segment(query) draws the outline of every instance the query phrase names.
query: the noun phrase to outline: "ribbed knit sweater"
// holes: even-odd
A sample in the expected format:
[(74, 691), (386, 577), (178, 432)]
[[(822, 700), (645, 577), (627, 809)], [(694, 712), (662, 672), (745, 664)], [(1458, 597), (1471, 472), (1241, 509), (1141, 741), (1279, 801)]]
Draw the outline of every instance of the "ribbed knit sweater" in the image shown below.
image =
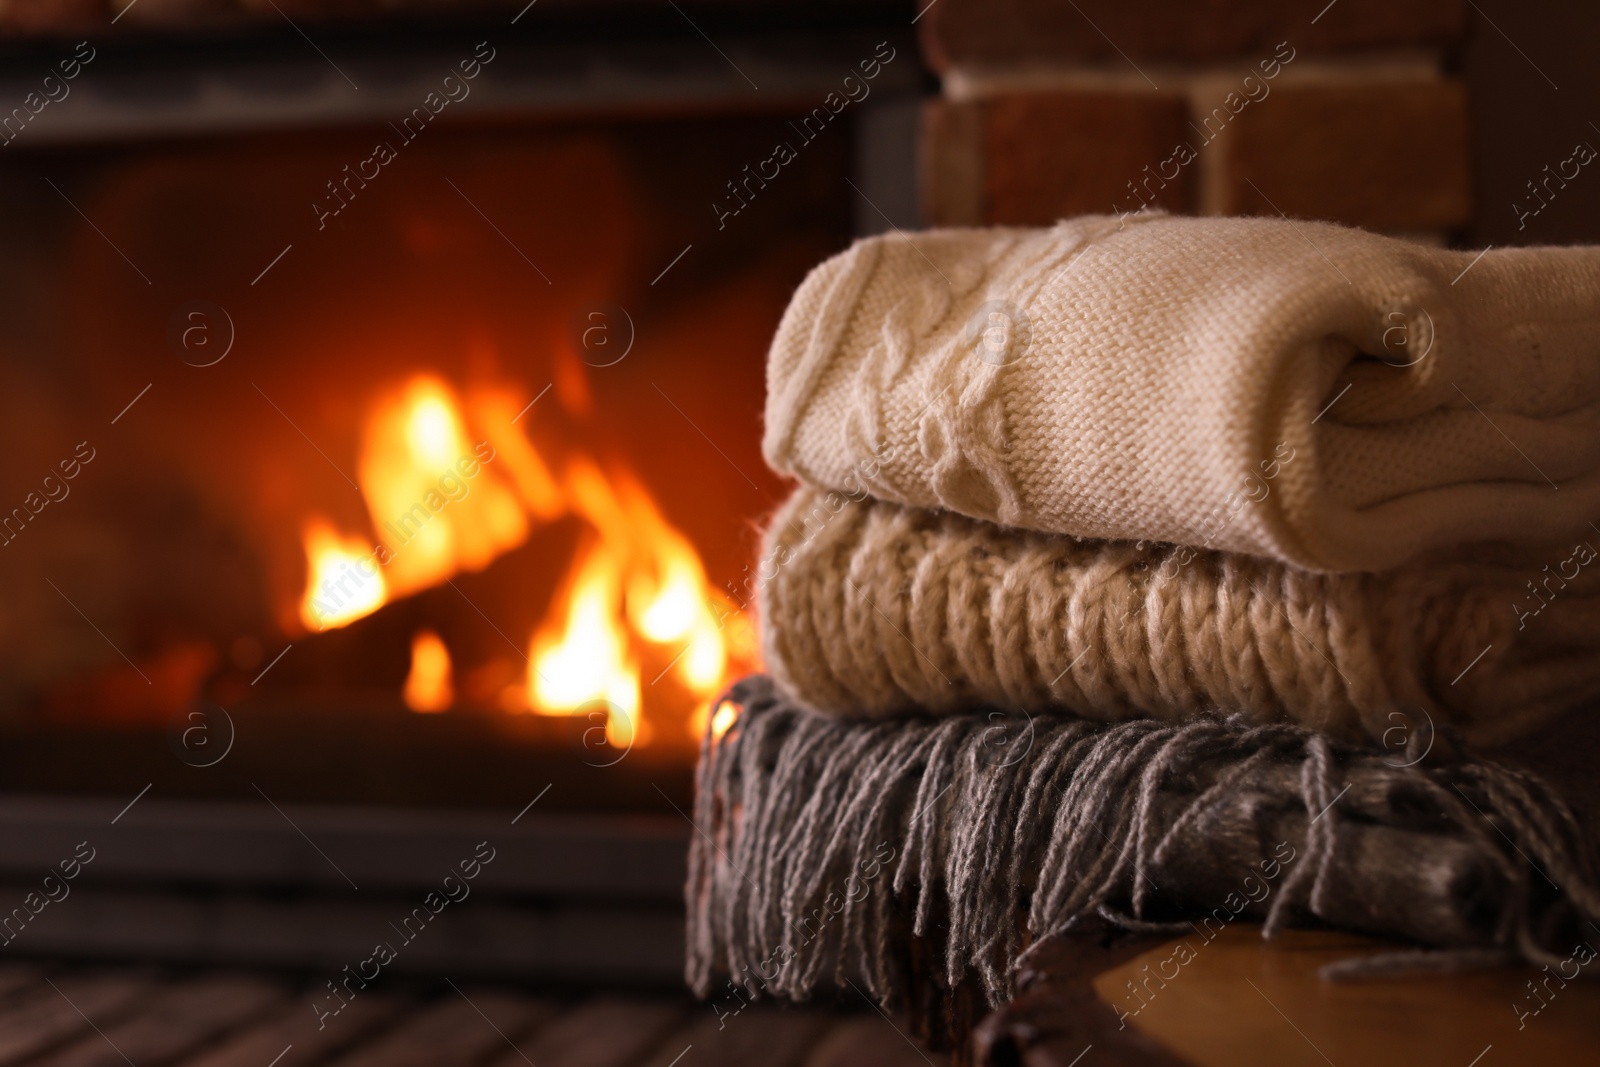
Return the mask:
[(980, 708), (1069, 711), (1100, 722), (1145, 717), (1183, 723), (1209, 711), (1238, 712), (1257, 722), (1289, 722), (1392, 747), (1449, 727), (1479, 745), (1510, 741), (1567, 709), (1600, 697), (1600, 559), (1600, 537), (1550, 553), (1543, 568), (1523, 562), (1519, 552), (1488, 547), (1420, 559), (1387, 574), (1320, 574), (1237, 553), (1186, 553), (1170, 545), (1104, 542), (1005, 528), (955, 515), (804, 487), (774, 516), (767, 535), (759, 588), (764, 665), (788, 697), (812, 709), (852, 718), (914, 713), (957, 714)]

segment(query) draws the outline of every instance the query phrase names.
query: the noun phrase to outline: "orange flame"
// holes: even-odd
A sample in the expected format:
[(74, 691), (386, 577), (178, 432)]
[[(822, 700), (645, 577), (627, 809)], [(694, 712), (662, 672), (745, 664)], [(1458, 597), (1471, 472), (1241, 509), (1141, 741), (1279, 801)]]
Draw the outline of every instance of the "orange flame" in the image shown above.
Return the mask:
[[(431, 375), (419, 375), (377, 401), (365, 423), (357, 470), (377, 544), (342, 536), (322, 518), (306, 525), (307, 586), (300, 613), (308, 628), (344, 626), (396, 598), (438, 585), (460, 571), (477, 570), (527, 539), (532, 525), (576, 514), (593, 530), (530, 639), (529, 669), (522, 685), (504, 694), (507, 708), (551, 715), (586, 714), (608, 703), (607, 742), (621, 747), (648, 743), (652, 730), (642, 717), (645, 693), (654, 690), (665, 703), (688, 701), (696, 709), (687, 724), (696, 737), (706, 729), (712, 702), (733, 668), (748, 669), (756, 659), (753, 627), (709, 582), (696, 548), (665, 518), (647, 490), (627, 470), (601, 466), (580, 453), (553, 468), (515, 424), (532, 406), (513, 389), (495, 386), (474, 388), (463, 403), (449, 385)], [(415, 634), (404, 699), (416, 711), (443, 711), (453, 700), (450, 655), (436, 634), (425, 630)]]
[(301, 620), (310, 629), (322, 629), (341, 626), (372, 613), (386, 601), (385, 577), (374, 560), (369, 546), (360, 539), (343, 537), (324, 519), (315, 516), (305, 526), (304, 539), (308, 568), (307, 587), (301, 605)]
[(547, 464), (517, 427), (515, 422), (527, 413), (529, 406), (521, 402), (518, 394), (506, 389), (479, 389), (470, 398), (476, 426), (480, 427), (496, 454), (496, 463), (513, 484), (529, 513), (535, 520), (549, 521), (559, 517), (567, 510), (562, 490)]
[(470, 445), (454, 392), (436, 377), (417, 376), (398, 394), (383, 398), (366, 424), (358, 474), (373, 526), (393, 557), (384, 565), (390, 595), (397, 597), (437, 585), (461, 570), (476, 571), (526, 539), (529, 529), (526, 514), (515, 496), (485, 464), (497, 457), (491, 445)]
[(453, 702), (452, 669), (448, 650), (438, 635), (430, 630), (420, 630), (413, 638), (410, 670), (403, 689), (403, 699), (408, 708), (418, 712), (437, 712), (446, 710)]
[(598, 701), (611, 705), (618, 713), (607, 718), (607, 739), (611, 744), (624, 746), (643, 737), (634, 736), (640, 708), (640, 681), (638, 668), (630, 656), (627, 634), (617, 618), (622, 569), (603, 544), (592, 547), (574, 572), (567, 594), (563, 618), (548, 620), (533, 636), (528, 681), (528, 706), (543, 714), (574, 714), (594, 710)]
[[(702, 708), (689, 722), (691, 733), (698, 736), (711, 700), (723, 684), (729, 661), (726, 619), (739, 617), (726, 610), (719, 616), (713, 608), (722, 598), (711, 589), (698, 554), (684, 537), (666, 521), (647, 492), (629, 475), (620, 471), (608, 476), (591, 462), (579, 458), (568, 470), (568, 495), (572, 505), (598, 532), (601, 544), (584, 563), (585, 573), (597, 558), (609, 560), (606, 595), (598, 596), (594, 587), (576, 581), (569, 590), (564, 610), (569, 623), (564, 633), (546, 627), (536, 636), (528, 686), (531, 707), (540, 713), (561, 714), (577, 711), (582, 701), (563, 704), (550, 700), (539, 655), (554, 647), (599, 648), (601, 631), (608, 647), (628, 648), (630, 631), (643, 643), (666, 647), (667, 665), (647, 684), (652, 687), (670, 672)], [(612, 659), (616, 685), (629, 692), (637, 692), (639, 673), (619, 656)], [(583, 700), (609, 699), (599, 695), (604, 685), (593, 677), (585, 683)], [(640, 730), (635, 742), (648, 744), (648, 730)], [(578, 599), (586, 594), (591, 598), (580, 615)], [(586, 628), (580, 632), (575, 625), (580, 616)], [(634, 710), (614, 700), (630, 716)]]

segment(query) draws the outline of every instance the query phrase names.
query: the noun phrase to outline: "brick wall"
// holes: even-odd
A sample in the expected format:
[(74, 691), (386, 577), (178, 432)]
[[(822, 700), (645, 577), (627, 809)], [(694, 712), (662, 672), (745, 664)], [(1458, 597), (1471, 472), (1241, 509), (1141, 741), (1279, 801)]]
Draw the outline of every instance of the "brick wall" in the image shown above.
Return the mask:
[(923, 203), (928, 225), (1045, 224), (1070, 214), (1132, 212), (1145, 206), (1201, 215), (1267, 213), (1335, 220), (1382, 231), (1440, 238), (1467, 225), (1472, 215), (1466, 92), (1448, 70), (1464, 28), (1464, 0), (1336, 0), (1326, 7), (1273, 0), (1075, 0), (939, 0), (919, 23), (925, 53), (943, 79), (943, 94), (926, 105), (923, 118)]

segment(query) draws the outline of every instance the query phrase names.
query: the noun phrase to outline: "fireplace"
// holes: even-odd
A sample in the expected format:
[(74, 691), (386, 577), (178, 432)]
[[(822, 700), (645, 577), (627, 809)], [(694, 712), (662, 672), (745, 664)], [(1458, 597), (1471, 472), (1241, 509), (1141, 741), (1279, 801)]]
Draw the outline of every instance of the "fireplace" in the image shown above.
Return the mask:
[(911, 125), (922, 80), (906, 20), (871, 7), (825, 22), (797, 12), (644, 11), (614, 40), (610, 22), (557, 5), (537, 33), (538, 9), (400, 22), (357, 39), (343, 24), (314, 24), (315, 45), (279, 26), (140, 27), (84, 42), (42, 36), (5, 44), (18, 57), (78, 56), (70, 91), (9, 133), (0, 178), (18, 223), (2, 258), (0, 436), (11, 458), (0, 477), (0, 749), (0, 815), (20, 843), (0, 865), (0, 883), (22, 885), (70, 839), (100, 842), (99, 885), (30, 930), (25, 952), (306, 964), (349, 954), (327, 940), (350, 916), (345, 882), (392, 896), (423, 888), (469, 838), (511, 841), (520, 856), (485, 893), (526, 933), (581, 898), (575, 935), (509, 953), (469, 934), (418, 965), (589, 979), (672, 980), (691, 766), (722, 686), (758, 666), (750, 593), (757, 524), (784, 492), (758, 455), (765, 346), (805, 270), (861, 233), (908, 221)]
[(422, 715), (595, 719), (609, 749), (686, 750), (721, 685), (753, 663), (753, 639), (737, 581), (754, 520), (778, 491), (755, 451), (763, 343), (804, 265), (849, 232), (841, 197), (816, 195), (845, 156), (822, 144), (766, 192), (792, 231), (694, 254), (696, 215), (672, 221), (659, 202), (688, 201), (765, 142), (759, 119), (575, 127), (427, 130), (378, 179), (363, 183), (343, 160), (373, 136), (334, 132), (100, 153), (49, 175), (49, 156), (27, 161), (57, 185), (68, 236), (48, 287), (86, 310), (62, 317), (58, 355), (22, 404), (47, 424), (29, 435), (35, 446), (3, 533), (15, 583), (37, 585), (24, 639), (6, 642), (32, 675), (16, 704), (40, 721), (183, 725), (198, 744), (208, 715), (248, 716), (260, 704), (336, 718), (345, 710), (386, 708), (399, 721)]

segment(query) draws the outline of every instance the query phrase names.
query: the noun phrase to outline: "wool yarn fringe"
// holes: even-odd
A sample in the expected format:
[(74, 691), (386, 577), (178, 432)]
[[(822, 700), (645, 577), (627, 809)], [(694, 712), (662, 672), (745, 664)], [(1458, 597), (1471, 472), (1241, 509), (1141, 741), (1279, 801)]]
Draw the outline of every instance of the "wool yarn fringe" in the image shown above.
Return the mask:
[(1110, 725), (1061, 716), (973, 715), (851, 723), (811, 713), (783, 699), (765, 676), (754, 676), (729, 691), (740, 713), (722, 737), (707, 735), (700, 758), (689, 880), (688, 983), (704, 997), (736, 982), (747, 997), (768, 993), (798, 999), (849, 980), (885, 1004), (906, 993), (897, 928), (938, 948), (948, 989), (974, 975), (994, 1004), (1010, 994), (1013, 964), (1033, 941), (1098, 918), (1132, 927), (1205, 932), (1238, 916), (1264, 922), (1267, 936), (1288, 924), (1311, 921), (1455, 951), (1457, 958), (1560, 962), (1583, 922), (1600, 920), (1594, 850), (1564, 802), (1533, 776), (1467, 755), (1445, 759), (1443, 738), (1425, 758), (1346, 747), (1303, 727), (1205, 716), (1177, 724), (1145, 719)]

